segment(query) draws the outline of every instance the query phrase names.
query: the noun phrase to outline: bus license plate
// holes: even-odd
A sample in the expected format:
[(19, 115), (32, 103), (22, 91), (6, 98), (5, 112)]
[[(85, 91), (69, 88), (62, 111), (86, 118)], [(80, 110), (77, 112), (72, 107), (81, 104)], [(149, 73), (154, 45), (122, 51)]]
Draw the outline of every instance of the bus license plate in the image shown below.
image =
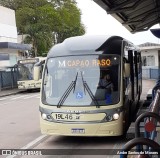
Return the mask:
[(75, 128), (71, 129), (72, 133), (77, 134), (84, 134), (85, 133), (85, 129), (81, 128)]
[(52, 114), (52, 115), (55, 120), (59, 120), (68, 121), (80, 120), (80, 115), (78, 114), (69, 114), (59, 113), (56, 113)]

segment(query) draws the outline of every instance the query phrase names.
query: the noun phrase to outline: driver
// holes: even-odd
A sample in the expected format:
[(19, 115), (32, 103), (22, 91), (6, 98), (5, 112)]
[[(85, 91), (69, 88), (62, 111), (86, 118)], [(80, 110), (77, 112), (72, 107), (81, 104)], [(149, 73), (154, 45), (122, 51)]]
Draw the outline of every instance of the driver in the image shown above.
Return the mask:
[(113, 90), (113, 82), (112, 84), (110, 76), (111, 75), (107, 74), (100, 80), (99, 85), (98, 87), (103, 89), (107, 89), (107, 90), (110, 94)]

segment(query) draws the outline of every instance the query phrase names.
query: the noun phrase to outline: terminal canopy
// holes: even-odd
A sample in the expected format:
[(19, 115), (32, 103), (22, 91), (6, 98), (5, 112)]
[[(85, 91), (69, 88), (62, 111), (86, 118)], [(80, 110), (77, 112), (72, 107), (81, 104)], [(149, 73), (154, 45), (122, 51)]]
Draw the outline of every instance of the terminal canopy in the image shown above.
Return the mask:
[(94, 0), (94, 2), (98, 4), (101, 7), (109, 14), (119, 21), (122, 25), (132, 33), (143, 31), (145, 31), (147, 30), (154, 25), (160, 23), (160, 0)]

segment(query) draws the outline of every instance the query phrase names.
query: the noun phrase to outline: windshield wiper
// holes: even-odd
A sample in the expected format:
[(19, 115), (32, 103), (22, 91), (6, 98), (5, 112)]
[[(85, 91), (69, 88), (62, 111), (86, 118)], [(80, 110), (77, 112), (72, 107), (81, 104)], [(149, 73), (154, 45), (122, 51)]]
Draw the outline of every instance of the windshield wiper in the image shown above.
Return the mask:
[(60, 99), (57, 105), (57, 108), (60, 108), (61, 104), (62, 106), (63, 104), (64, 103), (66, 99), (69, 95), (73, 88), (73, 93), (74, 93), (77, 80), (78, 74), (78, 72), (77, 72), (75, 80), (71, 82), (71, 83), (65, 91), (61, 98)]
[(100, 107), (98, 102), (94, 95), (93, 94), (86, 81), (84, 81), (83, 76), (81, 71), (81, 75), (84, 88), (84, 93), (86, 89), (86, 91), (87, 91), (92, 100), (95, 104), (98, 109)]

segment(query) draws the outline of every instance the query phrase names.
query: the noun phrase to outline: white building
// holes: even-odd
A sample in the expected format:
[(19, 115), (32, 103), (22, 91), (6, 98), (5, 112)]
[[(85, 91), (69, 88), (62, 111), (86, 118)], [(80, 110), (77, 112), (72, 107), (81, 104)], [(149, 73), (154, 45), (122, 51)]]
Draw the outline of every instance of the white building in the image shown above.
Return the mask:
[(146, 68), (153, 68), (158, 69), (160, 66), (160, 44), (152, 43), (146, 42), (148, 43), (146, 43), (139, 45), (139, 46), (141, 50), (142, 62), (142, 66)]
[(141, 50), (142, 62), (142, 77), (145, 79), (160, 79), (160, 68), (159, 70), (160, 66), (160, 44), (152, 43), (146, 42), (148, 43), (146, 43), (139, 45), (139, 46)]
[(1, 14), (0, 21), (0, 67), (13, 66), (15, 65), (18, 59), (22, 58), (22, 55), (24, 51), (32, 49), (31, 48), (29, 45), (17, 43), (17, 31), (15, 15), (15, 11), (4, 7), (0, 6), (0, 16)]
[(15, 16), (15, 11), (4, 7), (0, 6), (0, 16), (1, 14), (0, 23), (0, 42), (13, 42), (17, 43), (17, 30)]

